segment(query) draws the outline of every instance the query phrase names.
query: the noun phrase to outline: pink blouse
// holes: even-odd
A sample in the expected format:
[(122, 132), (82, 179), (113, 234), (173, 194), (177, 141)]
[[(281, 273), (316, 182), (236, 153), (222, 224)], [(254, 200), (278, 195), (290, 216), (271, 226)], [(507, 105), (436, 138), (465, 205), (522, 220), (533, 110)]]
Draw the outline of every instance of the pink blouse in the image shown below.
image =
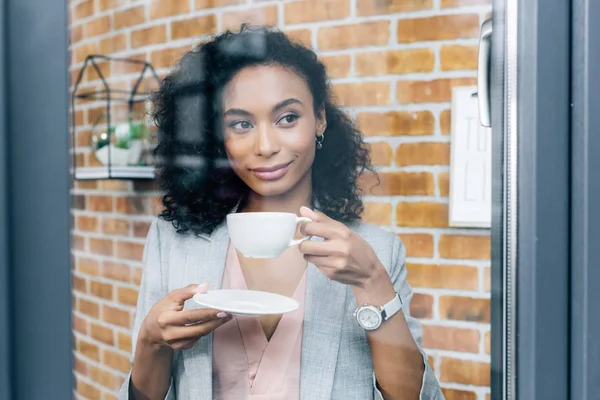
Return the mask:
[[(306, 271), (294, 292), (293, 297), (300, 305), (298, 310), (283, 315), (269, 341), (268, 342), (258, 318), (246, 317), (236, 317), (231, 321), (215, 330), (213, 340), (213, 398), (219, 400), (296, 400), (300, 398), (300, 375), (302, 332), (306, 281)], [(222, 285), (222, 289), (248, 289), (235, 249), (230, 243), (228, 251)]]

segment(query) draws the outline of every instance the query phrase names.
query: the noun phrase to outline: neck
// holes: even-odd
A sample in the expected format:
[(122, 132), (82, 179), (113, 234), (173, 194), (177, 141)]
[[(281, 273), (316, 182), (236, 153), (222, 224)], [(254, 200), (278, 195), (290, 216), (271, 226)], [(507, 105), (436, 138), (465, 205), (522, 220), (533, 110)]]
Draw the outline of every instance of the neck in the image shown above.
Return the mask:
[(311, 202), (312, 186), (310, 170), (305, 177), (299, 181), (297, 185), (286, 193), (276, 196), (263, 196), (251, 191), (249, 195), (247, 201), (243, 208), (242, 212), (287, 212), (299, 215), (299, 210), (301, 206), (311, 207)]

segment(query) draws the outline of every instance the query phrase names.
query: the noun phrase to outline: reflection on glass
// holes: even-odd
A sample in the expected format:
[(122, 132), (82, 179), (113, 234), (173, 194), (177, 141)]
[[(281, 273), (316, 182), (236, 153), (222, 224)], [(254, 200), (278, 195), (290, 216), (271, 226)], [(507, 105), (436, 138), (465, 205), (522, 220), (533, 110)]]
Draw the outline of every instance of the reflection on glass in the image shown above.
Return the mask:
[[(83, 397), (128, 396), (130, 360), (134, 360), (133, 381), (140, 391), (182, 398), (242, 398), (249, 394), (268, 393), (277, 398), (394, 398), (423, 392), (423, 398), (445, 397), (483, 399), (489, 396), (489, 238), (487, 229), (449, 228), (448, 221), (450, 177), (452, 88), (475, 85), (478, 29), (490, 10), (489, 1), (458, 0), (389, 2), (371, 0), (266, 2), (224, 1), (147, 1), (72, 1), (72, 70), (75, 74), (88, 54), (96, 53), (137, 58), (150, 62), (164, 80), (155, 98), (152, 121), (146, 121), (149, 140), (157, 140), (157, 181), (77, 180), (74, 189), (74, 277), (77, 393)], [(78, 166), (99, 166), (103, 141), (95, 120), (102, 117), (101, 106), (90, 102), (73, 109), (77, 128), (74, 149)], [(247, 298), (248, 288), (292, 299), (293, 310), (269, 309), (262, 300)], [(274, 25), (294, 42), (314, 49), (325, 70), (304, 47), (289, 47), (284, 36), (255, 29), (237, 36), (241, 23)], [(110, 83), (130, 90), (135, 72), (106, 66)], [(227, 215), (276, 211), (286, 213), (228, 224)], [(116, 126), (122, 137), (132, 136), (127, 112)], [(403, 310), (384, 321), (380, 306), (393, 314), (397, 290)], [(127, 150), (128, 165), (132, 146), (116, 140), (113, 148)], [(237, 290), (237, 296), (221, 298), (217, 289)], [(240, 251), (246, 241), (265, 252)], [(245, 242), (236, 246), (228, 242), (237, 231)], [(228, 29), (236, 33), (213, 39), (213, 35)], [(288, 214), (312, 219), (297, 224)], [(97, 77), (89, 75), (85, 84), (97, 85)], [(273, 250), (278, 258), (260, 258)], [(311, 239), (287, 247), (304, 236)]]

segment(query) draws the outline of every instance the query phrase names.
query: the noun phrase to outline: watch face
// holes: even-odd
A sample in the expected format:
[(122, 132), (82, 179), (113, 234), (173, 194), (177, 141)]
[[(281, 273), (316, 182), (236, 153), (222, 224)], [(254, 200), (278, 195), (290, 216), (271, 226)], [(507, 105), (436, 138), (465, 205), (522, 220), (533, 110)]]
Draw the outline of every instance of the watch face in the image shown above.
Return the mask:
[(381, 314), (372, 307), (364, 307), (359, 310), (357, 314), (357, 318), (358, 322), (364, 329), (368, 330), (372, 330), (376, 329), (380, 326), (381, 322)]

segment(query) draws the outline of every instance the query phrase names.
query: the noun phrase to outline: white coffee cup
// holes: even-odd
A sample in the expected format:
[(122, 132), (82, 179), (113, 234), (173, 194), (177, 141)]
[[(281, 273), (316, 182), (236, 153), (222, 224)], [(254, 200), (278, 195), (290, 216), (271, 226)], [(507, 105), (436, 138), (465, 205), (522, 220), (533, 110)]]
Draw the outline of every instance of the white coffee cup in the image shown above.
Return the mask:
[(304, 237), (294, 241), (294, 236), (298, 223), (307, 222), (312, 221), (306, 217), (299, 217), (292, 213), (274, 212), (250, 212), (248, 213), (236, 213), (227, 215), (227, 226), (230, 239), (235, 248), (246, 257), (251, 258), (276, 258), (285, 250), (302, 242), (311, 237)]

